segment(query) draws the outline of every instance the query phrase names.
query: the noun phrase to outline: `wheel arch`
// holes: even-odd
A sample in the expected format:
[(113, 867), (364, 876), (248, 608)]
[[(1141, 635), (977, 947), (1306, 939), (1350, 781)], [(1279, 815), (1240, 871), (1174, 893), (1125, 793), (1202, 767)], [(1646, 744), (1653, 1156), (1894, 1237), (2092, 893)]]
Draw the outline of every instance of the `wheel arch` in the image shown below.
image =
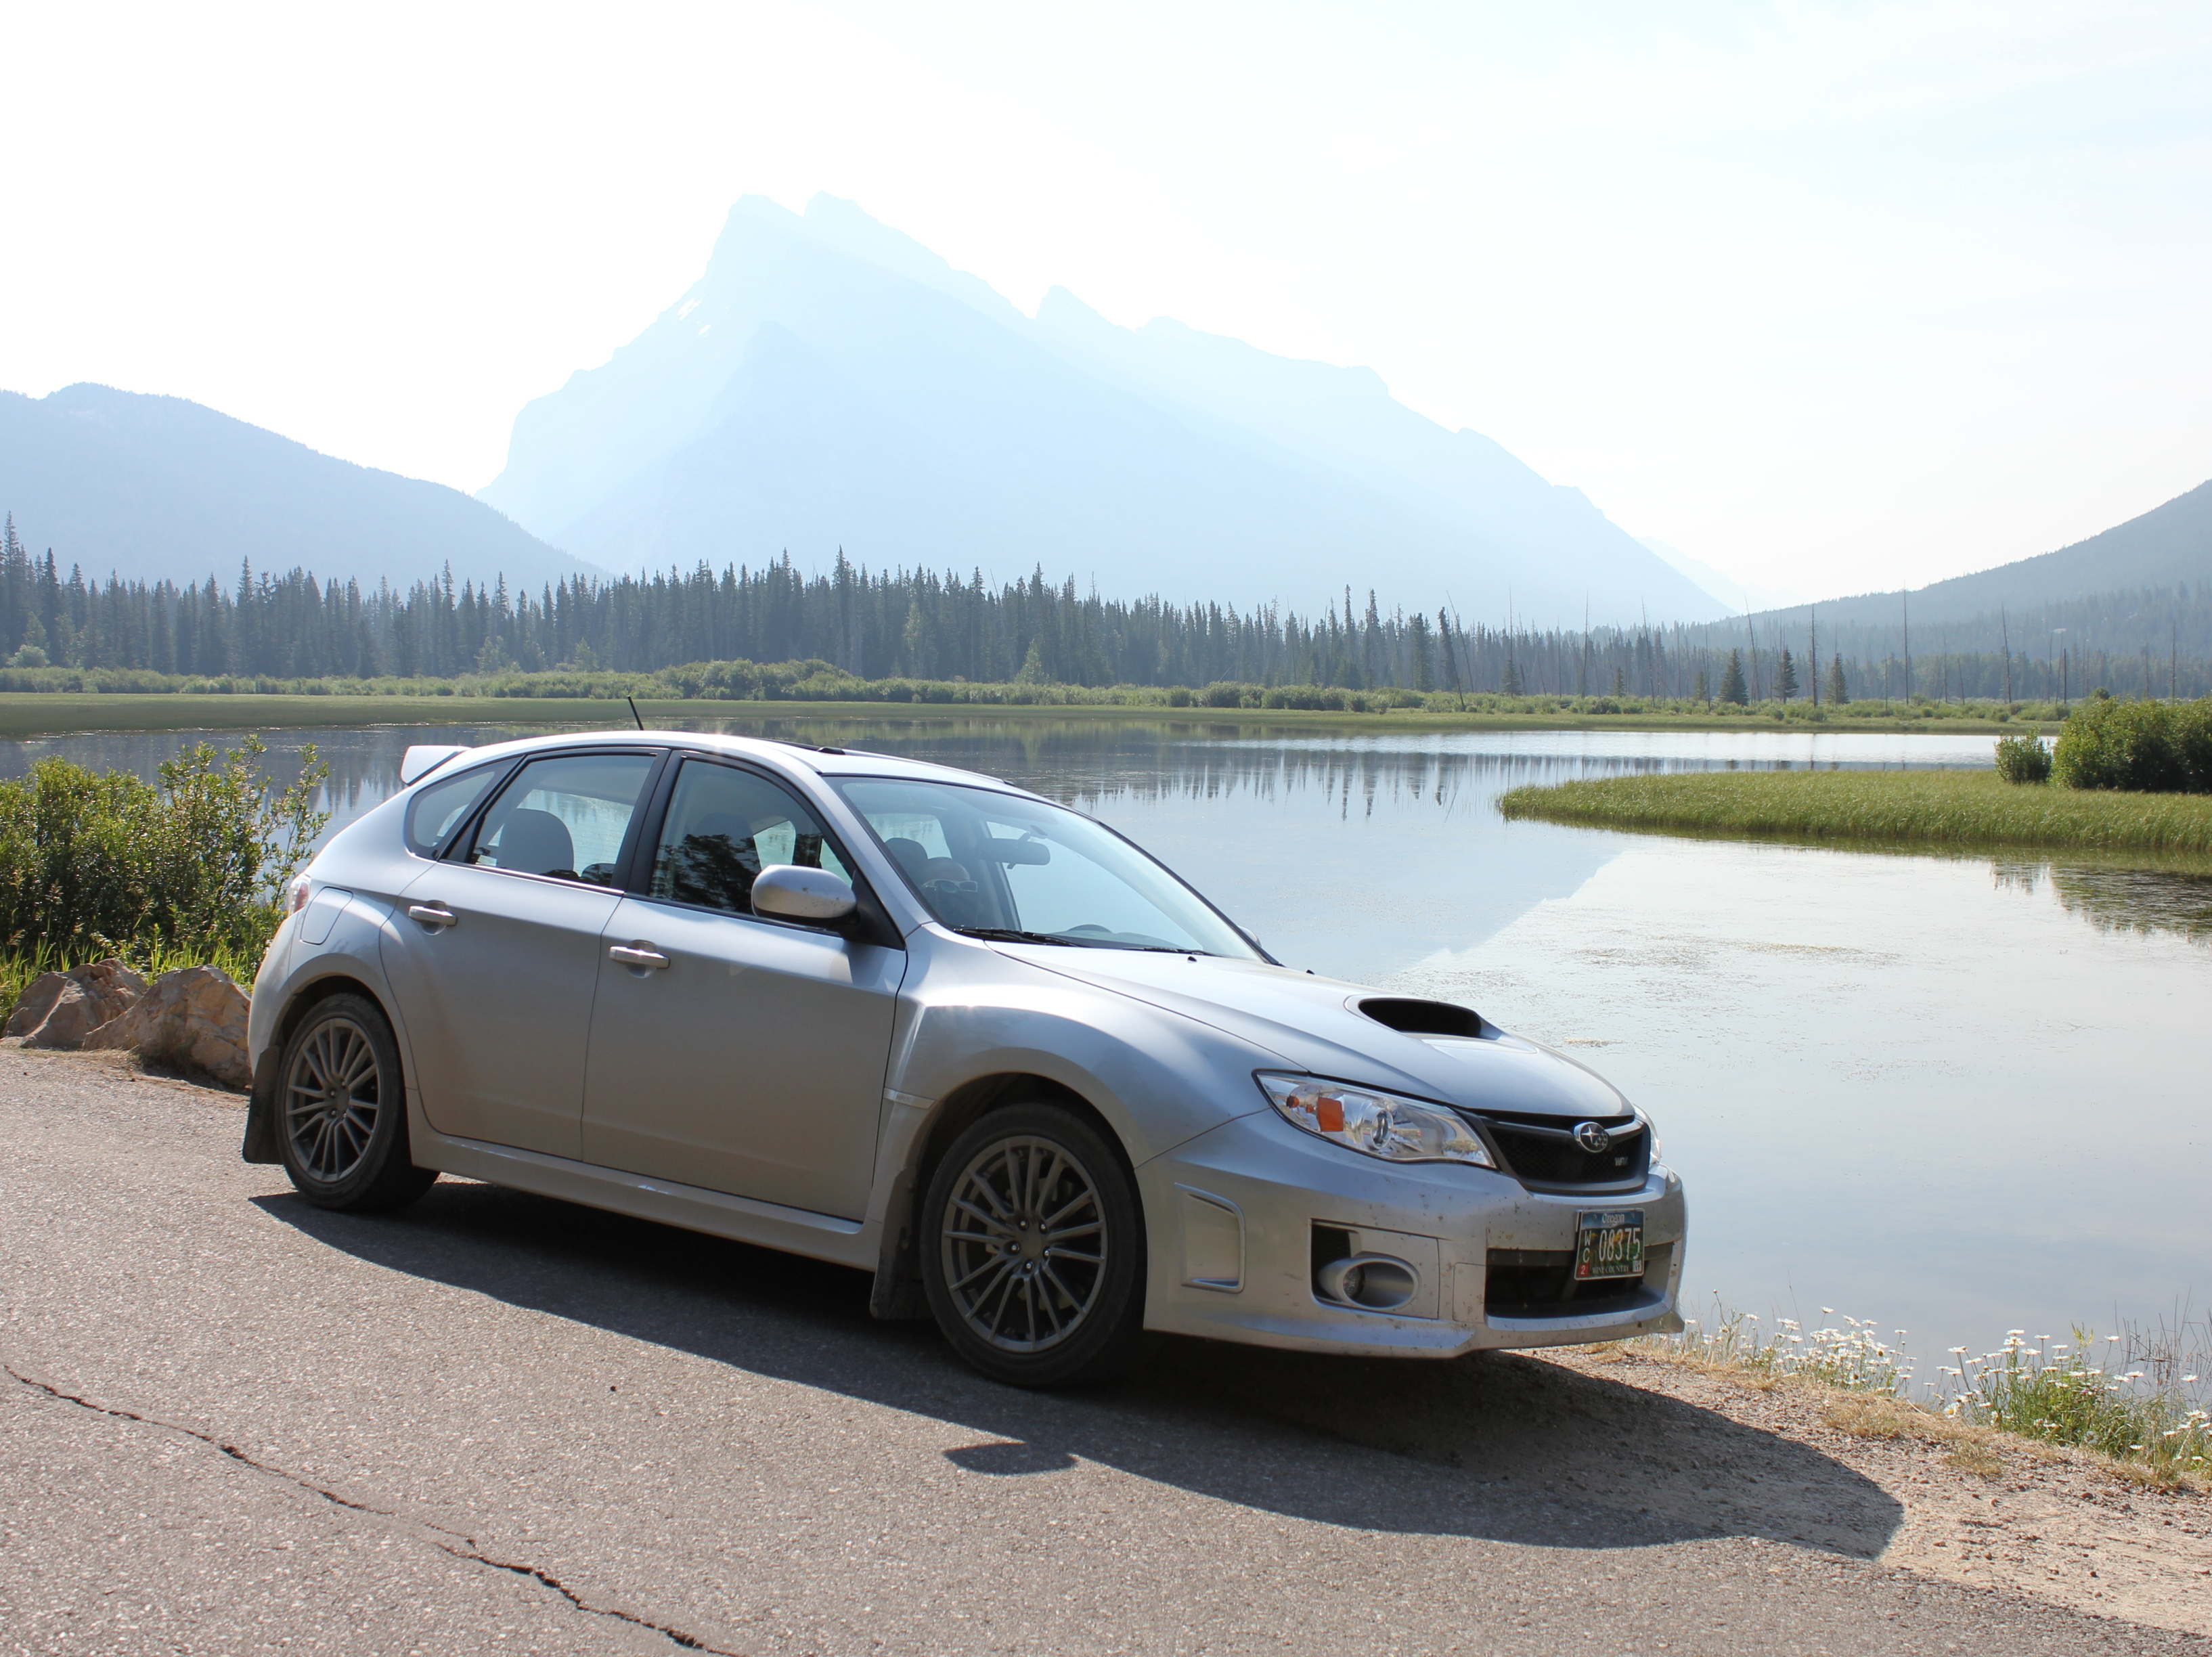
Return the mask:
[(1141, 1206), (1142, 1194), (1127, 1144), (1107, 1114), (1067, 1083), (1033, 1071), (1015, 1070), (975, 1077), (954, 1088), (938, 1102), (915, 1137), (913, 1150), (893, 1186), (883, 1219), (883, 1241), (870, 1308), (878, 1319), (922, 1320), (930, 1317), (921, 1278), (917, 1216), (921, 1203), (946, 1151), (970, 1126), (996, 1110), (1018, 1103), (1050, 1102), (1065, 1106), (1087, 1121), (1119, 1159)]
[(358, 993), (379, 1011), (393, 1033), (393, 1046), (402, 1067), (403, 1108), (407, 1089), (405, 1045), (399, 1038), (398, 1025), (382, 996), (362, 979), (344, 971), (332, 971), (292, 987), (258, 1061), (251, 1083), (242, 1159), (249, 1162), (275, 1164), (282, 1161), (277, 1138), (276, 1099), (283, 1053), (298, 1026), (315, 1005), (338, 993)]

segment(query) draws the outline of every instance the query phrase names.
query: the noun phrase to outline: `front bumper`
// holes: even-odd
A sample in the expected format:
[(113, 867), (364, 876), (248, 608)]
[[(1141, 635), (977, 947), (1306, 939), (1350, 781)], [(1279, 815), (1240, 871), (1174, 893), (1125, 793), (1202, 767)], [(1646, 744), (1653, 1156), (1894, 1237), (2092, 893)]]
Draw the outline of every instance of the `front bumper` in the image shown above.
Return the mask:
[[(1455, 1164), (1388, 1164), (1304, 1133), (1266, 1109), (1227, 1122), (1139, 1168), (1151, 1244), (1146, 1324), (1150, 1329), (1291, 1349), (1348, 1354), (1453, 1357), (1470, 1350), (1590, 1343), (1680, 1330), (1677, 1300), (1686, 1220), (1681, 1183), (1672, 1172), (1655, 1164), (1641, 1189), (1587, 1194), (1534, 1193), (1505, 1174)], [(1595, 1208), (1640, 1208), (1644, 1211), (1645, 1273), (1600, 1297), (1565, 1290), (1559, 1300), (1492, 1304), (1491, 1284), (1527, 1284), (1509, 1264), (1554, 1259), (1574, 1247), (1577, 1213)], [(1418, 1281), (1404, 1305), (1387, 1312), (1324, 1300), (1315, 1284), (1316, 1229), (1350, 1237), (1352, 1247), (1408, 1263)]]

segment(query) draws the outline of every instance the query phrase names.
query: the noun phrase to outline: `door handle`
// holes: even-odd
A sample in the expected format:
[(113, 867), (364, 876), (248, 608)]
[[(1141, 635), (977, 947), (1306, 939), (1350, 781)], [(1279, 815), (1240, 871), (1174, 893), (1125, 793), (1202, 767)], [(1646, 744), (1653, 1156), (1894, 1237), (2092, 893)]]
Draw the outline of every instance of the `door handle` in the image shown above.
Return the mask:
[(409, 917), (434, 932), (454, 926), (459, 917), (452, 912), (441, 907), (422, 904), (413, 904), (408, 907)]
[(670, 962), (668, 956), (647, 944), (611, 946), (609, 951), (610, 957), (639, 972), (668, 968)]

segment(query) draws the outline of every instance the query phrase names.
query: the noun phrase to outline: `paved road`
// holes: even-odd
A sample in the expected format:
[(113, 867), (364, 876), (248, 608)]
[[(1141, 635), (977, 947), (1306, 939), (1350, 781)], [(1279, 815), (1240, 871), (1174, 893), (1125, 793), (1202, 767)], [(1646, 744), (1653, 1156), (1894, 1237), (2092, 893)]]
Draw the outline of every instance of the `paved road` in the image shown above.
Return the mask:
[(238, 1110), (74, 1059), (6, 1052), (0, 1068), (0, 1651), (458, 1653), (1331, 1652), (2134, 1652), (2199, 1642), (1905, 1578), (1871, 1563), (1898, 1516), (1880, 1490), (1808, 1449), (1789, 1467), (1771, 1524), (1741, 1491), (1704, 1513), (1639, 1508), (1634, 1478), (1601, 1477), (1659, 1429), (1726, 1462), (1735, 1427), (1661, 1417), (1683, 1407), (1516, 1358), (1455, 1366), (1348, 1365), (1173, 1344), (1140, 1381), (1109, 1395), (1035, 1396), (991, 1387), (952, 1363), (927, 1327), (871, 1322), (858, 1275), (451, 1180), (402, 1217), (354, 1220), (308, 1209), (274, 1171), (237, 1162)]

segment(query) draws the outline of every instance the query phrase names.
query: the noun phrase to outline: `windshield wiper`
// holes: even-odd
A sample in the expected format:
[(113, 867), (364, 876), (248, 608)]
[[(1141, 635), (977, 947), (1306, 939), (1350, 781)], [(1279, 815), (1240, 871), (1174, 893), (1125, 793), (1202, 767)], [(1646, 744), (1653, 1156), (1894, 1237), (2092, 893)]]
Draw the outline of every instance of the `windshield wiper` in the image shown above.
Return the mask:
[(1024, 942), (1062, 946), (1194, 956), (1208, 952), (1172, 946), (1126, 944), (1109, 939), (1051, 934), (1010, 928), (957, 926), (950, 928), (962, 935), (990, 941)]

